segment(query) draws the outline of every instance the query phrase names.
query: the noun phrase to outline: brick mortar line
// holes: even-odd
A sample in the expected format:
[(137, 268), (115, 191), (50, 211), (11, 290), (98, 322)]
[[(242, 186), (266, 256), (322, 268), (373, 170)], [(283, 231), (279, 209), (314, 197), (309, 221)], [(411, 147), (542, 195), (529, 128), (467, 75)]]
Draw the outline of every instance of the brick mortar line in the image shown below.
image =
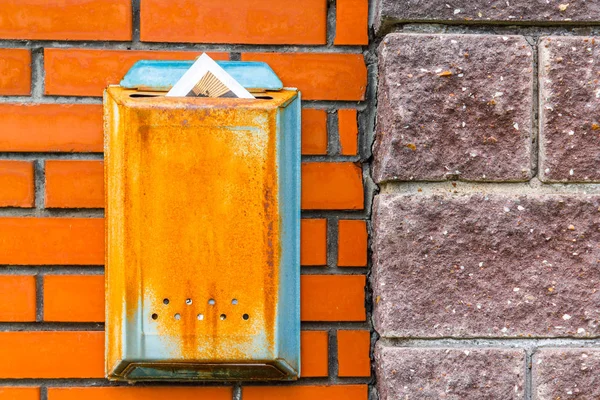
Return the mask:
[(339, 154), (339, 148), (337, 154), (333, 153), (325, 155), (302, 155), (302, 162), (349, 162), (356, 163), (360, 162), (360, 158), (358, 155), (354, 156), (350, 155), (343, 155)]
[(531, 139), (531, 166), (530, 164), (532, 178), (537, 177), (539, 178), (539, 161), (541, 148), (539, 147), (540, 139), (540, 116), (539, 112), (540, 106), (539, 95), (540, 97), (539, 64), (539, 38), (528, 36), (525, 40), (530, 44), (533, 57), (532, 80), (533, 78), (533, 83), (531, 119), (532, 130)]
[[(104, 218), (104, 209), (100, 208), (45, 208), (41, 209), (31, 208), (25, 208), (5, 207), (0, 209), (0, 217), (62, 217), (67, 218), (71, 217), (76, 218)], [(347, 211), (341, 210), (303, 210), (301, 214), (303, 219), (323, 219), (336, 217), (340, 219), (349, 220), (364, 220), (370, 218), (365, 210)]]
[(326, 38), (327, 46), (332, 46), (335, 39), (336, 31), (336, 9), (337, 7), (336, 0), (327, 0), (326, 31)]
[(311, 219), (339, 218), (340, 219), (365, 220), (364, 219), (369, 219), (369, 215), (366, 209), (360, 210), (302, 210), (301, 213), (302, 218)]
[[(102, 152), (71, 152), (67, 151), (59, 152), (12, 152), (6, 151), (4, 152), (0, 152), (0, 160), (40, 161), (47, 160), (55, 160), (76, 161), (80, 160), (101, 161), (104, 159)], [(359, 156), (344, 155), (338, 154), (330, 154), (326, 155), (302, 155), (301, 162), (348, 162), (353, 163), (360, 162)]]
[(532, 400), (533, 387), (532, 383), (533, 379), (532, 372), (532, 362), (533, 354), (532, 350), (526, 348), (525, 361), (524, 359), (525, 365), (524, 364), (525, 371), (524, 378), (525, 378), (523, 390), (524, 390), (524, 396), (525, 400)]
[[(247, 387), (284, 386), (290, 387), (299, 386), (320, 386), (332, 384), (327, 378), (314, 378), (310, 377), (304, 378), (301, 377), (299, 381), (266, 381), (262, 382), (250, 381), (225, 381), (221, 382), (215, 381), (173, 382), (137, 382), (133, 384), (126, 382), (116, 382), (101, 378), (30, 378), (18, 379), (12, 378), (0, 379), (0, 387), (24, 387), (37, 386), (51, 388), (89, 387), (92, 388), (104, 387), (102, 388), (119, 387), (139, 388), (146, 387), (191, 387), (195, 388), (210, 387), (234, 387), (239, 384), (240, 388)], [(368, 378), (354, 378), (339, 378), (337, 385), (368, 385)]]
[[(77, 104), (102, 105), (102, 96), (68, 96), (44, 95), (38, 98), (31, 96), (0, 96), (0, 104), (17, 104), (38, 105), (59, 104), (68, 105)], [(368, 106), (364, 100), (357, 101), (349, 100), (302, 100), (302, 109), (336, 110), (343, 109), (355, 109), (359, 111), (364, 111)]]
[[(105, 332), (105, 322), (93, 321), (76, 322), (62, 321), (51, 321), (39, 320), (41, 321), (13, 322), (0, 321), (0, 332), (51, 332), (60, 331), (75, 332), (80, 331)], [(338, 330), (363, 330), (368, 329), (370, 325), (366, 322), (354, 321), (328, 321), (322, 322), (314, 321), (301, 321), (301, 331), (330, 331), (334, 332)]]
[(350, 385), (367, 385), (369, 382), (369, 378), (359, 377), (350, 377), (346, 378), (338, 377), (308, 377), (304, 378), (300, 377), (300, 379), (296, 381), (270, 381), (272, 382), (264, 381), (249, 381), (243, 382), (242, 386), (248, 387), (250, 386), (254, 387), (269, 386), (282, 386), (286, 387), (293, 386), (307, 386)]
[[(42, 276), (47, 275), (100, 275), (104, 274), (104, 267), (100, 266), (30, 266), (0, 265), (0, 275), (24, 275), (37, 274)], [(301, 275), (306, 276), (364, 276), (368, 273), (366, 267), (337, 267), (334, 263), (329, 266), (301, 266)]]
[(36, 299), (36, 322), (39, 323), (44, 320), (44, 282), (43, 275), (39, 274), (35, 275)]
[[(341, 153), (341, 141), (339, 127), (339, 121), (338, 114), (337, 110), (329, 109), (327, 112), (327, 119), (326, 123), (327, 127), (327, 150), (328, 156), (332, 156)], [(357, 155), (356, 157), (351, 158), (358, 159)]]
[(302, 330), (311, 331), (316, 331), (337, 330), (364, 330), (369, 327), (369, 323), (366, 321), (345, 321), (326, 321), (322, 322), (314, 321), (304, 321), (300, 324), (302, 325)]
[(34, 105), (63, 104), (68, 105), (75, 104), (102, 105), (102, 96), (95, 97), (89, 96), (85, 97), (73, 96), (50, 96), (44, 95), (40, 97), (26, 96), (0, 96), (0, 104), (21, 104)]
[(30, 208), (26, 209), (16, 208), (0, 208), (0, 218), (7, 217), (20, 217), (43, 218), (96, 218), (100, 219), (104, 218), (104, 209), (69, 209), (47, 208)]
[[(326, 223), (326, 235), (327, 255), (326, 259), (327, 265), (324, 269), (328, 271), (336, 270), (339, 250), (339, 218), (335, 217), (336, 216), (327, 218)], [(309, 273), (317, 268), (322, 268), (324, 267), (312, 267), (302, 267), (301, 272), (308, 271)]]
[(45, 207), (45, 192), (46, 188), (45, 175), (45, 164), (44, 160), (36, 159), (33, 160), (34, 168), (34, 206), (39, 209)]
[(99, 161), (103, 161), (103, 153), (99, 152), (98, 153), (94, 152), (58, 152), (54, 153), (48, 152), (0, 152), (0, 160), (9, 160), (32, 161), (62, 160), (81, 161), (79, 160)]
[[(71, 152), (67, 151), (59, 152), (26, 152), (18, 151), (14, 152), (6, 151), (4, 152), (0, 152), (0, 160), (40, 161), (47, 160), (55, 160), (76, 161), (80, 160), (103, 161), (104, 157), (102, 152)], [(356, 163), (361, 161), (359, 156), (355, 156), (336, 154), (331, 154), (329, 155), (302, 155), (301, 162), (345, 162)]]
[(104, 332), (104, 323), (96, 322), (63, 322), (42, 321), (38, 322), (0, 322), (0, 332), (11, 332), (15, 333), (34, 332)]
[(378, 342), (382, 345), (391, 347), (429, 349), (432, 348), (454, 348), (458, 349), (469, 348), (473, 348), (488, 349), (492, 348), (507, 349), (517, 349), (534, 350), (548, 348), (579, 348), (600, 349), (600, 336), (585, 338), (562, 337), (512, 338), (508, 337), (504, 338), (403, 338), (387, 338), (381, 337)]
[(575, 194), (580, 195), (593, 195), (600, 194), (600, 183), (544, 183), (535, 178), (526, 182), (475, 182), (455, 181), (433, 182), (387, 182), (379, 184), (381, 190), (380, 194), (402, 194), (406, 195), (413, 194), (427, 195), (440, 194), (469, 195), (477, 193), (492, 194), (523, 195), (571, 195)]
[(78, 276), (85, 275), (104, 275), (104, 266), (30, 266), (0, 265), (0, 275), (4, 276), (7, 275), (37, 275), (42, 277), (48, 275)]
[(236, 383), (233, 385), (232, 392), (232, 399), (235, 400), (242, 400), (242, 387), (241, 383)]
[(139, 382), (134, 385), (127, 382), (119, 382), (109, 381), (103, 378), (25, 378), (21, 379), (11, 378), (0, 378), (0, 387), (26, 387), (37, 386), (49, 388), (61, 388), (80, 387), (84, 388), (91, 387), (102, 387), (106, 388), (115, 387), (190, 387), (220, 387), (231, 386), (235, 384), (234, 382), (199, 382)]
[(145, 42), (123, 41), (67, 41), (45, 40), (15, 40), (2, 39), (0, 43), (0, 48), (18, 48), (71, 49), (151, 51), (178, 51), (228, 53), (234, 52), (239, 53), (256, 53), (265, 52), (288, 53), (321, 53), (344, 54), (362, 54), (362, 46), (358, 45), (308, 44), (287, 45), (277, 44), (240, 44), (218, 43), (193, 43), (171, 42)]
[[(5, 217), (38, 217), (75, 218), (104, 218), (104, 209), (100, 208), (45, 208), (41, 209), (31, 208), (25, 208), (5, 207), (0, 209), (0, 218)], [(365, 210), (348, 211), (340, 210), (303, 210), (301, 214), (303, 219), (318, 219), (337, 218), (345, 220), (364, 220), (370, 218)]]
[[(378, 41), (369, 23), (369, 45), (364, 54), (365, 61), (367, 68), (367, 87), (365, 97), (370, 107), (358, 113), (359, 141), (359, 148), (358, 152), (361, 157), (364, 193), (365, 197), (365, 211), (367, 222), (368, 243), (367, 248), (367, 276), (365, 288), (365, 309), (367, 318), (366, 322), (370, 332), (370, 339), (369, 354), (371, 375), (369, 380), (368, 399), (375, 400), (379, 398), (377, 387), (377, 379), (375, 366), (374, 351), (378, 335), (374, 328), (373, 321), (373, 289), (371, 285), (372, 261), (371, 247), (372, 243), (371, 219), (373, 204), (373, 200), (379, 189), (372, 178), (371, 171), (371, 162), (373, 158), (372, 148), (374, 143), (376, 120), (378, 72), (378, 64), (377, 53)], [(373, 21), (375, 8), (377, 0), (369, 0), (369, 22)]]
[(336, 379), (339, 371), (338, 352), (337, 329), (328, 330), (328, 377), (331, 379)]
[(33, 48), (31, 52), (31, 97), (37, 99), (42, 98), (44, 91), (45, 76), (44, 61), (44, 56), (42, 48)]
[[(470, 23), (466, 21), (428, 20), (407, 20), (401, 21), (391, 21), (380, 29), (377, 33), (377, 37), (384, 37), (385, 35), (407, 29), (429, 33), (455, 33), (459, 30), (463, 30), (468, 34), (476, 34), (481, 32), (495, 34), (505, 34), (508, 32), (518, 32), (517, 35), (525, 35), (521, 32), (536, 31), (542, 31), (546, 35), (551, 35), (556, 32), (574, 36), (585, 36), (591, 33), (595, 33), (600, 32), (600, 22), (576, 22), (571, 24), (535, 22), (520, 24), (517, 21), (497, 22), (474, 21)], [(578, 32), (578, 30), (589, 30), (589, 32)]]
[(132, 0), (131, 4), (132, 4), (132, 32), (132, 38), (131, 42), (137, 45), (140, 43), (141, 19), (140, 11), (141, 9), (141, 0)]

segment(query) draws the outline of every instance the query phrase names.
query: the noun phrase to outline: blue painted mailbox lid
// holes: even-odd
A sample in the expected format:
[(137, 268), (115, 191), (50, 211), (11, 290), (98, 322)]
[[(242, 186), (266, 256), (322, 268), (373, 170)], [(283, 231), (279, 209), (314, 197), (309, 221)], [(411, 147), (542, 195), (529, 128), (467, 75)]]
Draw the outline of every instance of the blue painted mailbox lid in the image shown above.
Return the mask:
[[(167, 91), (173, 86), (192, 65), (195, 61), (170, 61), (142, 60), (135, 63), (122, 80), (120, 86), (124, 88), (161, 91)], [(249, 90), (281, 90), (283, 86), (282, 82), (268, 64), (261, 62), (223, 61), (216, 61), (220, 66), (244, 87)]]

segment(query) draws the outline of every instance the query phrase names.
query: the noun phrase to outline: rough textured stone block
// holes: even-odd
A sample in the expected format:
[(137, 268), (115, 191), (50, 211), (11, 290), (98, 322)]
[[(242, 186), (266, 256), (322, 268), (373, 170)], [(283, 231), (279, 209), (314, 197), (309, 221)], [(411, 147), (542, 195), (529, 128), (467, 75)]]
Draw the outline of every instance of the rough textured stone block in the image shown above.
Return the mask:
[(577, 399), (600, 399), (600, 376), (597, 372), (600, 368), (600, 350), (579, 348), (580, 349), (546, 349), (540, 350), (533, 356), (533, 400)]
[(464, 180), (485, 181), (516, 181), (529, 179), (531, 175), (531, 152), (533, 77), (532, 49), (522, 36), (389, 34), (379, 47), (379, 78), (377, 128), (375, 148), (374, 177), (377, 182), (393, 180), (443, 180), (457, 176)]
[(450, 349), (440, 348), (407, 348), (389, 347), (379, 344), (376, 349), (375, 361), (377, 372), (377, 383), (380, 400), (413, 399), (479, 400), (484, 399), (523, 399), (523, 393), (525, 366), (525, 355), (523, 350), (455, 348)]
[(596, 0), (561, 1), (557, 0), (457, 0), (450, 2), (435, 0), (377, 0), (375, 22), (375, 27), (377, 31), (385, 30), (393, 24), (399, 22), (425, 22), (488, 23), (492, 22), (499, 23), (516, 24), (536, 22), (561, 22), (565, 24), (571, 24), (577, 22), (595, 22), (600, 21), (600, 9)]
[(384, 337), (583, 337), (600, 335), (600, 196), (572, 195), (507, 195), (495, 194), (456, 195), (418, 194), (409, 195), (391, 194), (378, 195), (375, 200), (373, 217), (374, 283), (375, 306), (374, 313), (376, 330)]
[(589, 37), (550, 37), (541, 39), (539, 47), (540, 101), (540, 179), (548, 182), (571, 181), (600, 181), (600, 89), (598, 83), (600, 72), (597, 66), (600, 61), (600, 50), (596, 43), (597, 39)]

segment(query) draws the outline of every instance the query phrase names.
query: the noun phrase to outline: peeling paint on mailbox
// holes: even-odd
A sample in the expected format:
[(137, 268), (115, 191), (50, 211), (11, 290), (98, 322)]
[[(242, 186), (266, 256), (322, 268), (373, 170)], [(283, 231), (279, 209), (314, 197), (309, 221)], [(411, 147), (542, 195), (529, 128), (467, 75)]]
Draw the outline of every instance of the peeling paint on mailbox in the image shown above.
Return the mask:
[(300, 374), (299, 251), (300, 207), (300, 101), (297, 90), (266, 91), (261, 99), (167, 98), (159, 94), (109, 86), (105, 94), (106, 263), (106, 370), (108, 379), (133, 381), (150, 380), (295, 380)]

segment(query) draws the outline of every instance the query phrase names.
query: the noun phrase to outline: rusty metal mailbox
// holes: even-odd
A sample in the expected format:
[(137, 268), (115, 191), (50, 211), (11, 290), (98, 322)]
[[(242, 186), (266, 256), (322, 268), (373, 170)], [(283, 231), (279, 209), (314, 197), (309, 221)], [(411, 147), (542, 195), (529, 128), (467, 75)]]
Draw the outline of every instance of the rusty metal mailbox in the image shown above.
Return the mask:
[(300, 97), (298, 91), (271, 84), (279, 81), (265, 63), (221, 63), (224, 68), (237, 71), (239, 83), (256, 92), (265, 76), (262, 93), (255, 93), (258, 99), (200, 98), (168, 98), (162, 93), (146, 90), (168, 87), (187, 66), (178, 62), (169, 64), (153, 63), (134, 67), (120, 86), (110, 86), (105, 93), (106, 275), (106, 374), (110, 380), (295, 380), (300, 374), (299, 251), (300, 201)]

